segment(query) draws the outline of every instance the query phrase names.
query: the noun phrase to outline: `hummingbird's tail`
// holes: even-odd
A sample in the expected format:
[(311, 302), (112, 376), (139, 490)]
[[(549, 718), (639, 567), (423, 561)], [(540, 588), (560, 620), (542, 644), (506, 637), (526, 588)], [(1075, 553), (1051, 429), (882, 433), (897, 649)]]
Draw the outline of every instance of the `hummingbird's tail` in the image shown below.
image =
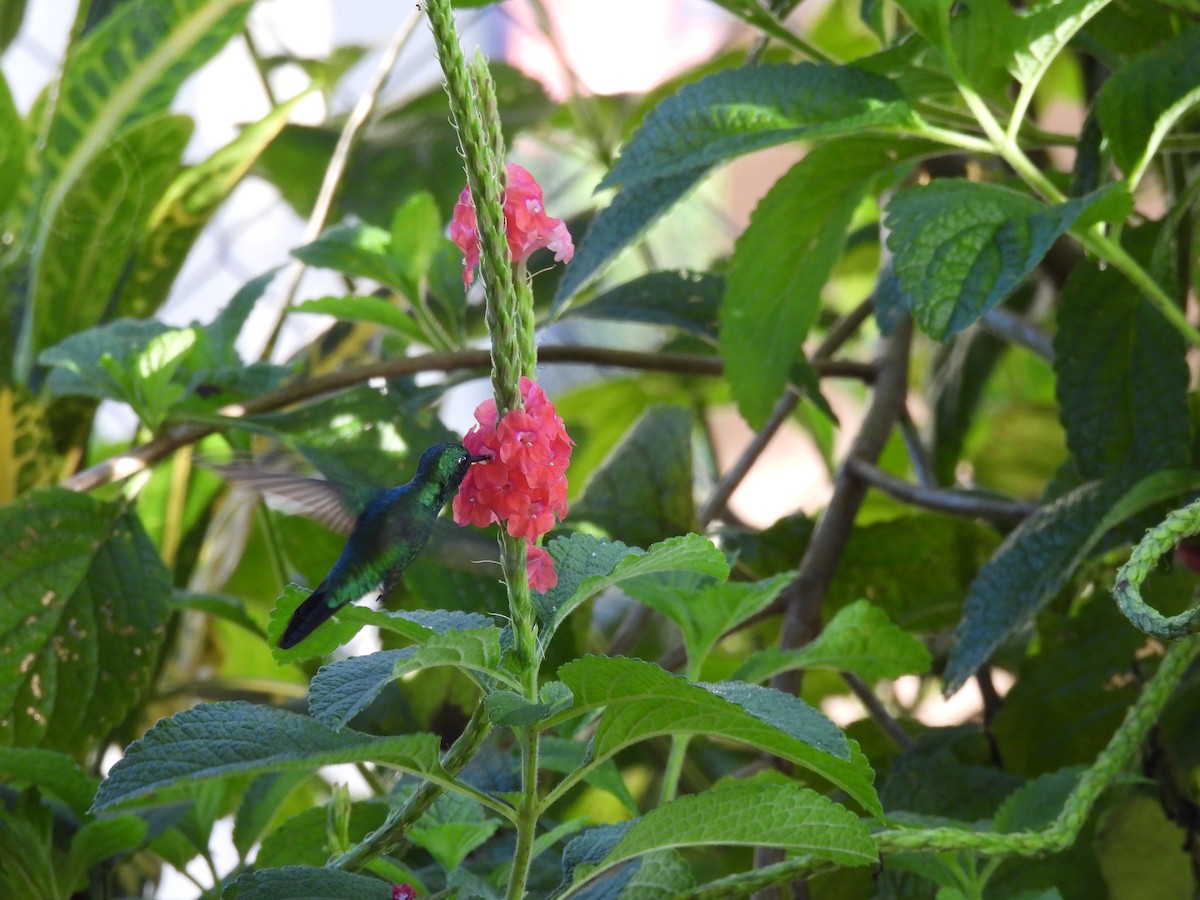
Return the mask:
[(280, 649), (290, 649), (310, 634), (322, 623), (331, 617), (336, 607), (329, 605), (326, 585), (323, 581), (300, 605), (291, 616), (279, 642)]

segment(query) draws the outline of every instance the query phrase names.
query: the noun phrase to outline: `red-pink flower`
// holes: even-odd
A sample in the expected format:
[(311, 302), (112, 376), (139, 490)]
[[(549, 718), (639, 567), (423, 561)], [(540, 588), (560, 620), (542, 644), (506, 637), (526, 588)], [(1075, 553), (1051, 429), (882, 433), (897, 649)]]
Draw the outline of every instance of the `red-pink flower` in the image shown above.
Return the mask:
[(470, 468), (453, 502), (454, 520), (460, 525), (474, 524), (481, 527), (500, 521), (510, 536), (525, 538), (529, 545), (528, 572), (530, 587), (543, 593), (558, 581), (550, 555), (534, 543), (566, 515), (566, 474), (573, 444), (553, 406), (540, 387), (529, 378), (520, 378), (523, 409), (512, 410), (498, 421), (495, 403), (490, 399), (480, 404), (475, 413), (476, 424), (464, 437), (463, 444), (471, 453), (491, 458)]
[(408, 883), (392, 884), (391, 889), (391, 896), (392, 900), (416, 900), (418, 895), (413, 886)]
[[(514, 261), (523, 261), (537, 249), (544, 247), (554, 252), (556, 262), (568, 262), (573, 258), (574, 246), (564, 221), (548, 216), (545, 212), (542, 189), (529, 171), (514, 163), (508, 163), (507, 168), (507, 184), (504, 196), (503, 211), (506, 223), (506, 238)], [(454, 209), (449, 235), (465, 254), (463, 280), (465, 287), (469, 287), (480, 259), (479, 238), (474, 204), (468, 186), (464, 188)]]

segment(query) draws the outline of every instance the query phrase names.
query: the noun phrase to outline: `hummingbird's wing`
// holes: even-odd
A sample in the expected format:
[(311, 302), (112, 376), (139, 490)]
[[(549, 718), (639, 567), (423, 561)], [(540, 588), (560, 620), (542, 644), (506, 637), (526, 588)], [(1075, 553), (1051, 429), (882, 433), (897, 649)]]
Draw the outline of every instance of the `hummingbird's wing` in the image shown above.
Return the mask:
[(358, 514), (349, 504), (344, 490), (329, 480), (264, 469), (248, 463), (233, 463), (212, 466), (226, 479), (250, 490), (280, 498), (294, 507), (288, 511), (304, 515), (342, 534), (349, 535), (358, 519)]

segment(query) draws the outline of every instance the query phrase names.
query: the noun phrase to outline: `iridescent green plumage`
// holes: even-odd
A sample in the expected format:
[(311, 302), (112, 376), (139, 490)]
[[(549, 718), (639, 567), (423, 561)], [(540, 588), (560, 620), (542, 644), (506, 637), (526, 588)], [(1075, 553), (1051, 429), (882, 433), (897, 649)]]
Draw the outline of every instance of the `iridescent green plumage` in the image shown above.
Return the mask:
[(458, 488), (471, 464), (487, 457), (473, 456), (459, 443), (441, 443), (427, 449), (422, 456), (413, 479), (404, 485), (355, 497), (347, 504), (346, 491), (323, 480), (222, 466), (225, 475), (255, 489), (294, 499), (332, 527), (349, 530), (348, 540), (328, 575), (293, 613), (280, 640), (280, 648), (288, 649), (301, 641), (342, 606), (372, 593), (384, 594), (394, 586), (407, 567), (428, 541), (440, 512)]

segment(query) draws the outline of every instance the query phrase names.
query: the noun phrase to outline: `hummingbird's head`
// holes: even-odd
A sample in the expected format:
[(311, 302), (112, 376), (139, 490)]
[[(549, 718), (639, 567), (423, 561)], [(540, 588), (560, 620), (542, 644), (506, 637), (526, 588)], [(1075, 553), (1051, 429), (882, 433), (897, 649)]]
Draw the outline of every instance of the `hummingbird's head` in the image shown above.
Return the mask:
[(434, 445), (424, 452), (418, 464), (416, 480), (423, 482), (435, 482), (449, 492), (453, 492), (462, 482), (471, 464), (491, 459), (486, 455), (472, 455), (461, 443), (447, 442)]

